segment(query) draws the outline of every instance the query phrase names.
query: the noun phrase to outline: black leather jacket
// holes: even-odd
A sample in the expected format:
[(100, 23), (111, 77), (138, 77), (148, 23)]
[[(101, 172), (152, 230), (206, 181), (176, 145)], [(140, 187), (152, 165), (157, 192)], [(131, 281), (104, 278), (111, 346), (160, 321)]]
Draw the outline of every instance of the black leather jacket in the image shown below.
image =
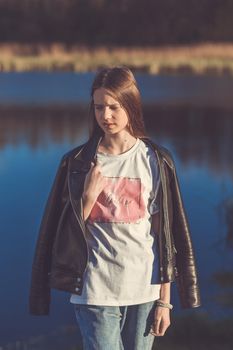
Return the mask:
[[(85, 223), (83, 219), (83, 211), (82, 194), (85, 177), (96, 154), (101, 137), (93, 137), (85, 144), (76, 148), (65, 154), (62, 158), (51, 190), (46, 205), (39, 232), (32, 269), (31, 284), (29, 302), (29, 312), (34, 315), (44, 315), (49, 314), (50, 296), (50, 290), (53, 288), (81, 295), (83, 286), (83, 277), (88, 261), (88, 249), (85, 237)], [(160, 216), (159, 233), (157, 238), (160, 266), (160, 283), (176, 281), (182, 308), (188, 308), (200, 306), (200, 298), (195, 261), (189, 227), (182, 200), (173, 159), (168, 150), (155, 144), (148, 138), (141, 139), (152, 147), (158, 159), (161, 178), (161, 185), (159, 190), (160, 210)]]

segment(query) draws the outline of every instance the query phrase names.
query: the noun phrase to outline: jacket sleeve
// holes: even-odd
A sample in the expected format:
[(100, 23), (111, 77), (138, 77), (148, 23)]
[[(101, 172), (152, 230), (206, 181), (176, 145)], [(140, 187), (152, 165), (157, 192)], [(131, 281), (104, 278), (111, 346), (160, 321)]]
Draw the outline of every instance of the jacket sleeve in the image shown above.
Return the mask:
[(175, 165), (174, 164), (173, 172), (173, 176), (171, 186), (172, 186), (173, 202), (173, 233), (176, 249), (177, 247), (177, 268), (178, 272), (177, 285), (179, 290), (181, 306), (184, 308), (188, 308), (200, 306), (200, 292), (198, 282), (196, 263), (190, 229), (181, 194), (179, 181), (178, 179)]
[(189, 308), (196, 307), (200, 306), (200, 295), (196, 265), (192, 240), (188, 221), (184, 206), (179, 183), (175, 166), (174, 161), (171, 156), (173, 167), (173, 173), (171, 181), (171, 187), (173, 206), (173, 222), (172, 229), (174, 241), (177, 252), (176, 257), (177, 277), (176, 281), (179, 292), (180, 301), (183, 308)]
[(29, 313), (33, 315), (49, 315), (50, 296), (49, 276), (51, 265), (51, 261), (52, 249), (58, 223), (65, 200), (64, 196), (63, 196), (67, 181), (67, 165), (68, 161), (64, 155), (60, 162), (52, 187), (49, 194), (42, 219), (40, 226), (32, 267), (30, 292), (29, 297)]

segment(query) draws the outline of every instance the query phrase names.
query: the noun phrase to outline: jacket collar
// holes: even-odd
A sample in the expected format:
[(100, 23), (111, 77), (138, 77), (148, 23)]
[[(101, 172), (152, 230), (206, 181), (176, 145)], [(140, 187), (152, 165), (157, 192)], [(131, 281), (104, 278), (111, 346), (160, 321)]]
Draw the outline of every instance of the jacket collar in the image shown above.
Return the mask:
[[(81, 165), (83, 171), (87, 171), (90, 167), (90, 163), (96, 159), (96, 155), (99, 143), (101, 142), (102, 136), (103, 135), (95, 135), (90, 138), (82, 147), (78, 147), (78, 152), (76, 147), (75, 151), (76, 150), (74, 154), (73, 159), (75, 163), (79, 163), (79, 167)], [(141, 137), (140, 139), (152, 148), (155, 152), (158, 158), (165, 161), (169, 166), (170, 168), (174, 168), (174, 165), (172, 157), (169, 151), (165, 148), (160, 146), (152, 141), (150, 138), (146, 137)]]

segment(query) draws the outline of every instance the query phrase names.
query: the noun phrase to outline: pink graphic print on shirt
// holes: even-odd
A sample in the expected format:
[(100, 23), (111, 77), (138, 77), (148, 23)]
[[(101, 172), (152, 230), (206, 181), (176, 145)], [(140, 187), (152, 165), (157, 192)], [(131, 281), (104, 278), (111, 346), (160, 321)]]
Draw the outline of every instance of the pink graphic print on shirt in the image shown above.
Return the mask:
[(99, 195), (95, 204), (90, 214), (89, 219), (90, 222), (104, 222), (127, 223), (136, 223), (140, 219), (144, 217), (145, 213), (145, 204), (142, 195), (144, 188), (141, 182), (140, 178), (109, 177), (106, 177), (106, 185), (103, 191)]

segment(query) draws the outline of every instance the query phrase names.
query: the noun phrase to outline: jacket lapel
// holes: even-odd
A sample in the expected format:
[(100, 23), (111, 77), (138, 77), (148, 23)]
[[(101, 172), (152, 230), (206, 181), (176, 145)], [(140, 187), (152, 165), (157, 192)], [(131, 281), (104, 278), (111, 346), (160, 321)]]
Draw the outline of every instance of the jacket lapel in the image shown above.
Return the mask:
[(69, 158), (68, 173), (68, 184), (70, 201), (74, 211), (75, 215), (84, 231), (83, 211), (82, 204), (82, 194), (86, 175), (90, 168), (92, 160), (94, 161), (98, 147), (99, 142), (101, 141), (101, 137), (94, 137), (90, 138), (88, 142), (82, 146), (76, 148)]

